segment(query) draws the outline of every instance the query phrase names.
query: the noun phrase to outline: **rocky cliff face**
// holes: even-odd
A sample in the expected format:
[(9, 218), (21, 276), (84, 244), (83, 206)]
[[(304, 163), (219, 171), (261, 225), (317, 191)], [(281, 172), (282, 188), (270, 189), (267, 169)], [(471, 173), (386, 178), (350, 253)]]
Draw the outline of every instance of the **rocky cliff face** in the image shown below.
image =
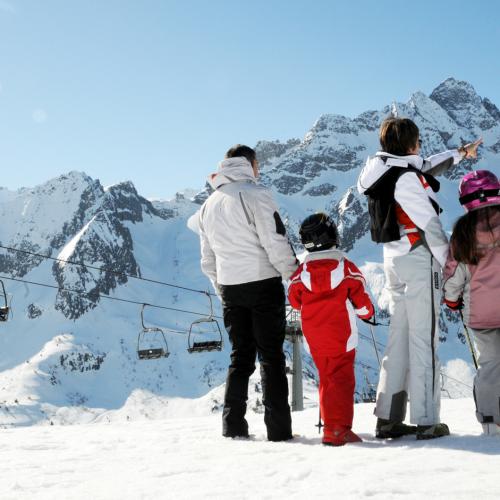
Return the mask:
[(166, 202), (158, 209), (149, 201), (139, 195), (131, 182), (116, 184), (105, 191), (98, 180), (94, 180), (82, 173), (72, 172), (32, 189), (22, 189), (14, 193), (4, 190), (0, 209), (3, 220), (9, 220), (0, 230), (0, 244), (28, 252), (3, 251), (0, 255), (0, 272), (22, 278), (46, 261), (42, 257), (29, 254), (34, 253), (76, 263), (86, 263), (109, 271), (102, 272), (75, 264), (55, 262), (52, 267), (53, 276), (59, 288), (84, 292), (87, 296), (64, 291), (58, 293), (54, 307), (70, 319), (76, 319), (98, 304), (100, 293), (108, 294), (118, 286), (127, 282), (127, 275), (140, 275), (140, 267), (135, 258), (132, 237), (126, 223), (142, 223), (145, 217), (167, 219), (178, 214), (173, 203), (170, 208)]

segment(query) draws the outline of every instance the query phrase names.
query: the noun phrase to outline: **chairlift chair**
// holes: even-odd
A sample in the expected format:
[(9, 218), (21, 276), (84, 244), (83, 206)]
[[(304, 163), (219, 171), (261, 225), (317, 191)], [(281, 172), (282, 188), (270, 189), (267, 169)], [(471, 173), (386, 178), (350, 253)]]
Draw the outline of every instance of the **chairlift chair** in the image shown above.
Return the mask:
[(0, 306), (0, 322), (4, 322), (8, 321), (9, 316), (10, 308), (8, 305), (7, 295), (4, 284), (2, 280), (0, 280), (1, 289), (0, 291), (0, 295), (3, 296), (3, 305)]
[(166, 338), (162, 329), (158, 327), (150, 327), (145, 325), (144, 320), (144, 309), (149, 304), (143, 304), (141, 311), (141, 319), (142, 329), (138, 336), (137, 350), (138, 360), (146, 360), (163, 358), (167, 358), (170, 354)]
[[(222, 333), (218, 321), (214, 318), (213, 309), (213, 302), (209, 293), (205, 291), (210, 303), (210, 312), (209, 316), (200, 318), (191, 323), (188, 333), (188, 348), (187, 350), (189, 353), (202, 352), (221, 351), (223, 346), (223, 340)], [(209, 335), (216, 338), (204, 341), (195, 340), (195, 337)]]

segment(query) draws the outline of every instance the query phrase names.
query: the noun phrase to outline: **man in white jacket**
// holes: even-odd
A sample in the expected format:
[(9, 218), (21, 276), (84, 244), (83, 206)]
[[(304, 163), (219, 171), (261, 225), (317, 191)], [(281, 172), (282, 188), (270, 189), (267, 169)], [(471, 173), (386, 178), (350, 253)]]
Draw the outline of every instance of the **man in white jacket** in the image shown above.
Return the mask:
[[(418, 439), (430, 439), (450, 434), (448, 427), (440, 421), (439, 361), (437, 354), (441, 280), (441, 268), (445, 264), (448, 252), (448, 241), (439, 219), (440, 208), (436, 196), (440, 184), (433, 176), (445, 171), (465, 157), (475, 157), (480, 140), (457, 149), (437, 154), (424, 160), (419, 154), (420, 149), (419, 130), (415, 123), (406, 118), (389, 118), (382, 123), (380, 131), (381, 151), (369, 158), (358, 179), (358, 191), (368, 196), (372, 240), (384, 244), (384, 265), (387, 288), (389, 292), (391, 317), (388, 344), (381, 365), (375, 413), (377, 417), (376, 437), (393, 438), (408, 434), (416, 434)], [(410, 419), (416, 426), (404, 425), (408, 393), (410, 397)]]
[(231, 360), (227, 376), (223, 415), (223, 435), (227, 437), (248, 437), (248, 424), (245, 418), (249, 378), (255, 369), (256, 354), (260, 362), (266, 427), (269, 441), (280, 441), (292, 438), (291, 421), (283, 345), (285, 333), (285, 296), (282, 280), (287, 280), (299, 265), (291, 246), (270, 189), (257, 184), (258, 168), (255, 151), (247, 146), (237, 145), (228, 151), (217, 172), (209, 177), (209, 183), (215, 190), (200, 209), (199, 226), (201, 245), (201, 268), (210, 279), (223, 304), (224, 323), (232, 345)]

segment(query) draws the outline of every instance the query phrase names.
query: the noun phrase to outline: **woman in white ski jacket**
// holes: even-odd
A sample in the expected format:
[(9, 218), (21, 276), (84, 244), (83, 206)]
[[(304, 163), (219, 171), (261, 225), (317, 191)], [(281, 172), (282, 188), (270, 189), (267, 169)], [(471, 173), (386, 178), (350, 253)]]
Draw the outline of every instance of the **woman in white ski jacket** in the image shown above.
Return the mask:
[[(440, 183), (432, 176), (446, 170), (466, 156), (474, 157), (480, 141), (456, 150), (446, 151), (423, 160), (419, 155), (419, 130), (413, 121), (405, 118), (389, 118), (382, 123), (380, 131), (381, 152), (369, 158), (358, 179), (358, 191), (367, 195), (370, 212), (372, 240), (384, 244), (384, 264), (386, 287), (389, 292), (391, 317), (388, 343), (381, 366), (375, 413), (377, 417), (376, 436), (380, 438), (394, 438), (409, 434), (416, 434), (418, 439), (429, 439), (449, 434), (448, 427), (440, 421), (439, 361), (437, 356), (438, 328), (441, 283), (440, 268), (445, 264), (448, 252), (448, 241), (439, 220), (440, 210), (436, 195)], [(417, 427), (404, 424), (408, 394), (410, 394), (410, 420)]]
[(200, 209), (199, 226), (201, 245), (201, 266), (204, 273), (209, 277), (222, 300), (224, 323), (232, 345), (231, 360), (227, 375), (223, 415), (223, 435), (227, 437), (248, 437), (248, 424), (245, 417), (249, 378), (255, 369), (255, 360), (258, 353), (261, 372), (265, 423), (269, 441), (284, 441), (292, 438), (291, 421), (283, 345), (285, 333), (285, 296), (282, 280), (287, 280), (297, 268), (298, 262), (291, 246), (270, 189), (257, 184), (258, 164), (254, 150), (246, 146), (238, 145), (228, 151), (217, 172), (208, 178), (214, 191)]

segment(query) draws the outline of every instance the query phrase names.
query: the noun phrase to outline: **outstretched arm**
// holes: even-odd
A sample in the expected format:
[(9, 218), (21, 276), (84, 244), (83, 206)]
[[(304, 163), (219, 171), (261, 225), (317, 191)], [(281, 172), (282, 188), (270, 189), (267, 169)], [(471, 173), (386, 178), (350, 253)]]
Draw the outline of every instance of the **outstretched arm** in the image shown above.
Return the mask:
[(454, 150), (445, 151), (431, 156), (426, 159), (422, 168), (423, 172), (436, 176), (441, 174), (447, 170), (452, 166), (458, 163), (465, 158), (477, 158), (477, 150), (479, 146), (483, 141), (481, 137), (474, 142), (469, 143)]

